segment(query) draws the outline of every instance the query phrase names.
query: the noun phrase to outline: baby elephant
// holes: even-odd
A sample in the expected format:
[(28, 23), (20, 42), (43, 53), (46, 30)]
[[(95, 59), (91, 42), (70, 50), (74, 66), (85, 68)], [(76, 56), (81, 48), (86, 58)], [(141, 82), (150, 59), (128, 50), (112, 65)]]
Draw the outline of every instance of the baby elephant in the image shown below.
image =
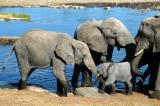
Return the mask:
[(112, 92), (110, 93), (115, 93), (115, 81), (120, 81), (125, 82), (126, 88), (126, 94), (131, 95), (132, 93), (132, 86), (131, 81), (130, 81), (132, 77), (131, 75), (131, 71), (130, 64), (127, 62), (124, 62), (120, 63), (104, 63), (99, 65), (98, 68), (97, 76), (97, 80), (99, 80), (101, 85), (101, 88), (99, 88), (99, 92), (103, 93), (105, 89), (105, 87), (111, 85), (112, 89)]

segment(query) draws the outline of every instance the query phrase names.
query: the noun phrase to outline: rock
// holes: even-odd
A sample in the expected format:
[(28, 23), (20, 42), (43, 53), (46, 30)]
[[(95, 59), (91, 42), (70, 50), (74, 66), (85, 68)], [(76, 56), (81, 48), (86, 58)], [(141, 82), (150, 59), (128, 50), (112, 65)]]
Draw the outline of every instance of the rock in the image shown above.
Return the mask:
[[(60, 96), (55, 93), (49, 91), (45, 89), (35, 86), (31, 85), (33, 86), (28, 86), (26, 90), (31, 91), (38, 92), (47, 93), (55, 97), (59, 97)], [(0, 86), (0, 90), (8, 90), (13, 89), (18, 91), (17, 86), (19, 86), (15, 83), (2, 83), (1, 81)], [(71, 95), (71, 94), (70, 93), (70, 95)]]
[(157, 14), (153, 17), (157, 18), (160, 18), (160, 14)]
[(73, 93), (78, 96), (90, 97), (99, 98), (104, 97), (102, 98), (106, 97), (105, 98), (110, 96), (106, 93), (103, 94), (98, 92), (98, 89), (94, 87), (79, 87), (81, 88), (76, 88), (75, 92)]
[(18, 39), (18, 37), (0, 37), (0, 45), (13, 45)]

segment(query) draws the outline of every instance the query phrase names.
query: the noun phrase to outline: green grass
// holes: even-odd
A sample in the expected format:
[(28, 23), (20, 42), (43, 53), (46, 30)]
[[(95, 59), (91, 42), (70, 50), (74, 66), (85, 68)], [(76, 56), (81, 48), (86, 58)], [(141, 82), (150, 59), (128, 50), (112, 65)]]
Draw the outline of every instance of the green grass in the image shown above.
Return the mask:
[(24, 14), (10, 13), (0, 13), (0, 19), (4, 19), (6, 21), (13, 20), (14, 19), (19, 20), (30, 21), (31, 17), (30, 15)]

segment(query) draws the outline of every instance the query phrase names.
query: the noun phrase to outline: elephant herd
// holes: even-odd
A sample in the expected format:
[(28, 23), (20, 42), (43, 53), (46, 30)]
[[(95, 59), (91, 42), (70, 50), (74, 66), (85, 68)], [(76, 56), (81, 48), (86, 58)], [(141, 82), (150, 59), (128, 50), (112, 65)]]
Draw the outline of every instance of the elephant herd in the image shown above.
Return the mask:
[[(15, 52), (18, 64), (20, 70), (21, 78), (19, 82), (19, 90), (27, 88), (27, 80), (29, 76), (34, 70), (38, 68), (42, 68), (53, 67), (53, 73), (57, 79), (57, 91), (67, 97), (67, 92), (69, 91), (69, 87), (67, 83), (66, 75), (65, 70), (67, 64), (74, 65), (74, 70), (73, 75), (71, 80), (73, 91), (79, 86), (77, 81), (81, 72), (82, 74), (82, 81), (81, 86), (86, 87), (92, 86), (91, 81), (92, 75), (93, 73), (96, 77), (98, 81), (99, 75), (96, 66), (100, 64), (106, 64), (109, 66), (108, 70), (113, 65), (115, 70), (117, 70), (116, 75), (112, 76), (117, 76), (119, 75), (124, 76), (120, 81), (124, 81), (125, 75), (129, 75), (126, 78), (126, 82), (128, 82), (129, 90), (131, 90), (132, 85), (129, 80), (133, 79), (138, 76), (145, 80), (146, 77), (150, 76), (149, 79), (148, 90), (153, 90), (154, 92), (149, 96), (152, 98), (160, 98), (160, 14), (147, 18), (142, 21), (135, 39), (133, 38), (131, 34), (125, 26), (121, 21), (115, 18), (110, 18), (103, 20), (90, 20), (78, 26), (75, 32), (74, 39), (65, 33), (45, 31), (43, 30), (32, 30), (26, 33), (21, 37), (17, 41), (14, 45), (13, 49)], [(126, 56), (122, 61), (118, 63), (114, 63), (112, 60), (113, 47), (117, 47), (119, 51), (121, 47), (126, 49)], [(148, 66), (146, 70), (143, 74), (139, 71), (140, 67), (147, 64)], [(99, 88), (100, 90), (105, 88), (102, 83), (99, 83)], [(116, 66), (116, 64), (122, 64), (124, 63), (124, 68), (122, 65)], [(101, 72), (102, 76), (105, 76), (105, 72)], [(113, 79), (113, 77), (105, 77), (106, 79), (110, 78)], [(132, 82), (134, 85), (135, 81), (133, 80)], [(99, 71), (102, 71), (101, 67)], [(115, 77), (114, 81), (117, 79)], [(125, 70), (128, 69), (129, 71)], [(124, 72), (117, 72), (122, 71)]]

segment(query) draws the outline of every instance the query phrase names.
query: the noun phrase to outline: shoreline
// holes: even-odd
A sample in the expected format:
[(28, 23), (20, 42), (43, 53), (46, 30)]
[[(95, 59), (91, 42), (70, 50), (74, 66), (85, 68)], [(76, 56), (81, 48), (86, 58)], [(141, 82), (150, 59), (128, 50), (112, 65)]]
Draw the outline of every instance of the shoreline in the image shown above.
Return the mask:
[(93, 7), (97, 6), (98, 7), (116, 7), (114, 6), (121, 7), (128, 7), (132, 8), (145, 9), (147, 8), (160, 10), (160, 0), (137, 0), (130, 2), (126, 0), (114, 0), (110, 1), (110, 2), (105, 0), (101, 0), (100, 2), (97, 0), (78, 0), (80, 1), (76, 0), (26, 0), (28, 1), (24, 0), (0, 0), (1, 4), (0, 2), (0, 7), (54, 7), (64, 5), (82, 6)]

